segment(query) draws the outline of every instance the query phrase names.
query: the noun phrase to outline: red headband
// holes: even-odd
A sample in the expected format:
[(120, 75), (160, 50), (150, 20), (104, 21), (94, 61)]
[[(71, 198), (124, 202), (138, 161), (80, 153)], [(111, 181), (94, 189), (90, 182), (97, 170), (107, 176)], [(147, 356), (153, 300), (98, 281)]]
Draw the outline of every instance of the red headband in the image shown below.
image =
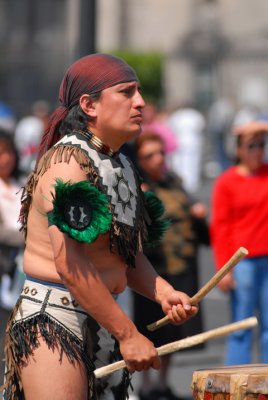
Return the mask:
[(61, 83), (59, 93), (59, 107), (57, 107), (51, 116), (48, 127), (42, 138), (37, 159), (38, 162), (40, 157), (55, 143), (60, 139), (58, 128), (61, 122), (67, 115), (70, 109), (79, 102), (80, 96), (86, 93), (91, 94), (96, 93), (120, 83), (134, 81), (138, 81), (136, 73), (126, 62), (119, 58), (108, 54), (93, 54), (84, 57), (72, 64), (66, 72)]

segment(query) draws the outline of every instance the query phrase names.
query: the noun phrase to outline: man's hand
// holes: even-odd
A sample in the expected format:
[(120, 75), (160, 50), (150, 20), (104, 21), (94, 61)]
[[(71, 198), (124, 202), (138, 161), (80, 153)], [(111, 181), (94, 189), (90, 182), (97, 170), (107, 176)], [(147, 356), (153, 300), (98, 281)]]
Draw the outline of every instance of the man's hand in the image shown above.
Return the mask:
[(120, 340), (120, 351), (128, 369), (130, 373), (137, 371), (148, 370), (149, 368), (160, 369), (161, 363), (160, 359), (158, 355), (155, 347), (151, 341), (137, 331), (131, 337)]
[(182, 292), (173, 289), (168, 291), (161, 302), (161, 305), (164, 312), (169, 318), (171, 323), (176, 324), (174, 325), (179, 325), (185, 322), (192, 317), (198, 312), (198, 306), (193, 306), (190, 304), (190, 300), (189, 296)]

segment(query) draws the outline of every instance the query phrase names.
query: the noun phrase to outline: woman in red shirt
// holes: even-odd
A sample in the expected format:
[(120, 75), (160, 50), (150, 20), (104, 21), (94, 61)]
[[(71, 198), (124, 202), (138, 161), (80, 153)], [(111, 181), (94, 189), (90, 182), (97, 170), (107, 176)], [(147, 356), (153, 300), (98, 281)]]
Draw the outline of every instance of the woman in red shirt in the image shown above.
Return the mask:
[[(259, 313), (261, 362), (268, 363), (268, 314), (267, 310), (268, 298), (268, 165), (264, 163), (265, 133), (268, 129), (268, 122), (258, 122), (237, 129), (237, 164), (231, 167), (218, 177), (213, 188), (212, 203), (211, 236), (216, 266), (218, 270), (240, 246), (246, 247), (249, 252), (248, 257), (240, 262), (231, 273), (225, 276), (219, 284), (219, 288), (225, 292), (230, 292), (232, 321), (237, 321), (253, 315), (258, 307)], [(231, 334), (227, 341), (227, 349), (225, 361), (226, 365), (239, 364), (246, 364), (251, 362), (251, 356), (253, 333), (249, 329)]]

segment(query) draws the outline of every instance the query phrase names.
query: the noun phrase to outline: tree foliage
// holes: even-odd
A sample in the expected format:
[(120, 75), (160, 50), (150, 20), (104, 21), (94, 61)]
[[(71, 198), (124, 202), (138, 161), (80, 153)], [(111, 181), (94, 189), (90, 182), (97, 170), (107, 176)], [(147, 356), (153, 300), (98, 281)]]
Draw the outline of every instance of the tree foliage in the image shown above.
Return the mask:
[(113, 54), (125, 60), (129, 65), (133, 67), (137, 74), (139, 78), (142, 85), (144, 100), (158, 102), (161, 98), (163, 93), (162, 76), (163, 56), (159, 53), (154, 52), (146, 53), (141, 53), (133, 52), (122, 50), (114, 51)]

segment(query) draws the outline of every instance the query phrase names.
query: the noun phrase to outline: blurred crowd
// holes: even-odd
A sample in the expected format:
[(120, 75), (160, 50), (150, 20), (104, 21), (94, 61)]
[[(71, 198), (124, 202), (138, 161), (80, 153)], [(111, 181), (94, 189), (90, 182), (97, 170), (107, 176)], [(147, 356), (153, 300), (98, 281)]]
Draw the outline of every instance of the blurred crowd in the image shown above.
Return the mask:
[[(268, 225), (267, 201), (268, 193), (266, 159), (267, 161), (266, 131), (268, 131), (267, 117), (262, 109), (251, 103), (236, 105), (231, 99), (220, 98), (213, 103), (207, 113), (203, 113), (191, 104), (183, 104), (168, 112), (150, 103), (145, 106), (142, 133), (137, 140), (124, 146), (123, 150), (135, 163), (143, 179), (143, 191), (154, 191), (164, 204), (167, 217), (172, 221), (171, 226), (162, 243), (158, 248), (147, 252), (147, 256), (160, 274), (179, 290), (186, 291), (191, 297), (199, 289), (199, 249), (202, 245), (211, 246), (216, 269), (220, 269), (241, 245), (249, 250), (249, 257), (238, 265), (234, 273), (229, 273), (219, 286), (222, 291), (230, 296), (231, 323), (253, 315), (258, 311), (260, 326), (260, 361), (266, 362), (268, 355), (268, 314), (265, 309), (268, 280), (268, 254), (266, 221)], [(202, 332), (203, 328), (203, 316), (201, 308), (199, 317), (174, 330), (172, 326), (161, 328), (161, 332), (150, 333), (145, 329), (148, 322), (160, 320), (162, 316), (161, 311), (156, 305), (134, 293), (133, 318), (140, 331), (151, 339), (157, 346)], [(152, 379), (149, 371), (143, 372), (139, 394), (140, 400), (165, 399), (178, 399), (168, 384), (168, 373), (172, 356), (164, 356), (162, 362), (162, 366), (156, 378)], [(249, 329), (228, 336), (224, 363), (233, 365), (252, 363), (253, 334)], [(198, 200), (205, 180), (211, 181), (207, 187), (211, 188), (206, 205)], [(256, 120), (265, 125), (258, 129), (253, 125)]]
[[(232, 254), (231, 233), (238, 231), (239, 227), (245, 232), (244, 236), (234, 234), (233, 240), (238, 247), (247, 244), (248, 237), (256, 234), (266, 216), (266, 193), (263, 188), (268, 181), (268, 173), (265, 162), (267, 158), (265, 129), (252, 129), (247, 137), (239, 128), (257, 120), (265, 122), (268, 118), (263, 110), (253, 104), (237, 104), (230, 98), (218, 98), (204, 114), (191, 103), (180, 104), (170, 111), (148, 101), (143, 113), (142, 133), (136, 140), (123, 146), (122, 150), (136, 166), (143, 181), (143, 191), (153, 191), (163, 201), (166, 216), (172, 223), (162, 243), (156, 249), (148, 250), (147, 255), (159, 273), (175, 287), (193, 296), (199, 289), (199, 272), (198, 253), (200, 246), (212, 246), (216, 267), (220, 268)], [(23, 238), (19, 228), (20, 191), (29, 173), (34, 169), (37, 149), (49, 118), (50, 106), (45, 100), (39, 100), (34, 103), (28, 114), (19, 119), (10, 106), (0, 101), (0, 278), (0, 307), (8, 310), (12, 308), (22, 286), (24, 278), (21, 262), (23, 247)], [(201, 309), (197, 317), (179, 328), (166, 327), (159, 335), (149, 335), (145, 328), (146, 324), (162, 317), (160, 307), (127, 290), (119, 299), (124, 310), (131, 315), (140, 330), (158, 346), (171, 341), (202, 332), (203, 328), (203, 314)], [(252, 301), (251, 290), (258, 294), (260, 282), (268, 281), (268, 248), (266, 236), (255, 252), (243, 268), (249, 269), (260, 264), (264, 274), (257, 277), (247, 274), (249, 291), (243, 289), (243, 274), (224, 282), (221, 288), (224, 292), (231, 291), (232, 320), (247, 317), (261, 301), (265, 304), (266, 297)], [(149, 371), (144, 371), (139, 396), (141, 400), (174, 399), (178, 398), (168, 386), (168, 374), (171, 356), (164, 356), (158, 379), (152, 379)], [(251, 362), (250, 353), (253, 341), (248, 333), (244, 338), (242, 333), (231, 338), (227, 351), (226, 364)], [(264, 360), (268, 359), (268, 316), (262, 319), (262, 353)], [(199, 194), (205, 179), (213, 181), (210, 201), (206, 204), (200, 201)], [(258, 196), (258, 204), (254, 196), (247, 200), (247, 195), (253, 186)], [(259, 206), (263, 207), (260, 220), (255, 218), (256, 210), (260, 210)], [(266, 312), (262, 306), (261, 315)], [(241, 353), (245, 358), (238, 358)], [(249, 223), (252, 230), (247, 229)], [(262, 236), (266, 233), (262, 228)]]
[(21, 189), (28, 175), (34, 167), (38, 147), (49, 117), (49, 105), (45, 100), (35, 101), (28, 115), (17, 120), (15, 111), (8, 105), (0, 101), (0, 229), (0, 308), (7, 310), (11, 310), (15, 303), (21, 290), (24, 280), (24, 275), (22, 267), (22, 255), (24, 244), (24, 239), (18, 222), (20, 210), (20, 201)]

